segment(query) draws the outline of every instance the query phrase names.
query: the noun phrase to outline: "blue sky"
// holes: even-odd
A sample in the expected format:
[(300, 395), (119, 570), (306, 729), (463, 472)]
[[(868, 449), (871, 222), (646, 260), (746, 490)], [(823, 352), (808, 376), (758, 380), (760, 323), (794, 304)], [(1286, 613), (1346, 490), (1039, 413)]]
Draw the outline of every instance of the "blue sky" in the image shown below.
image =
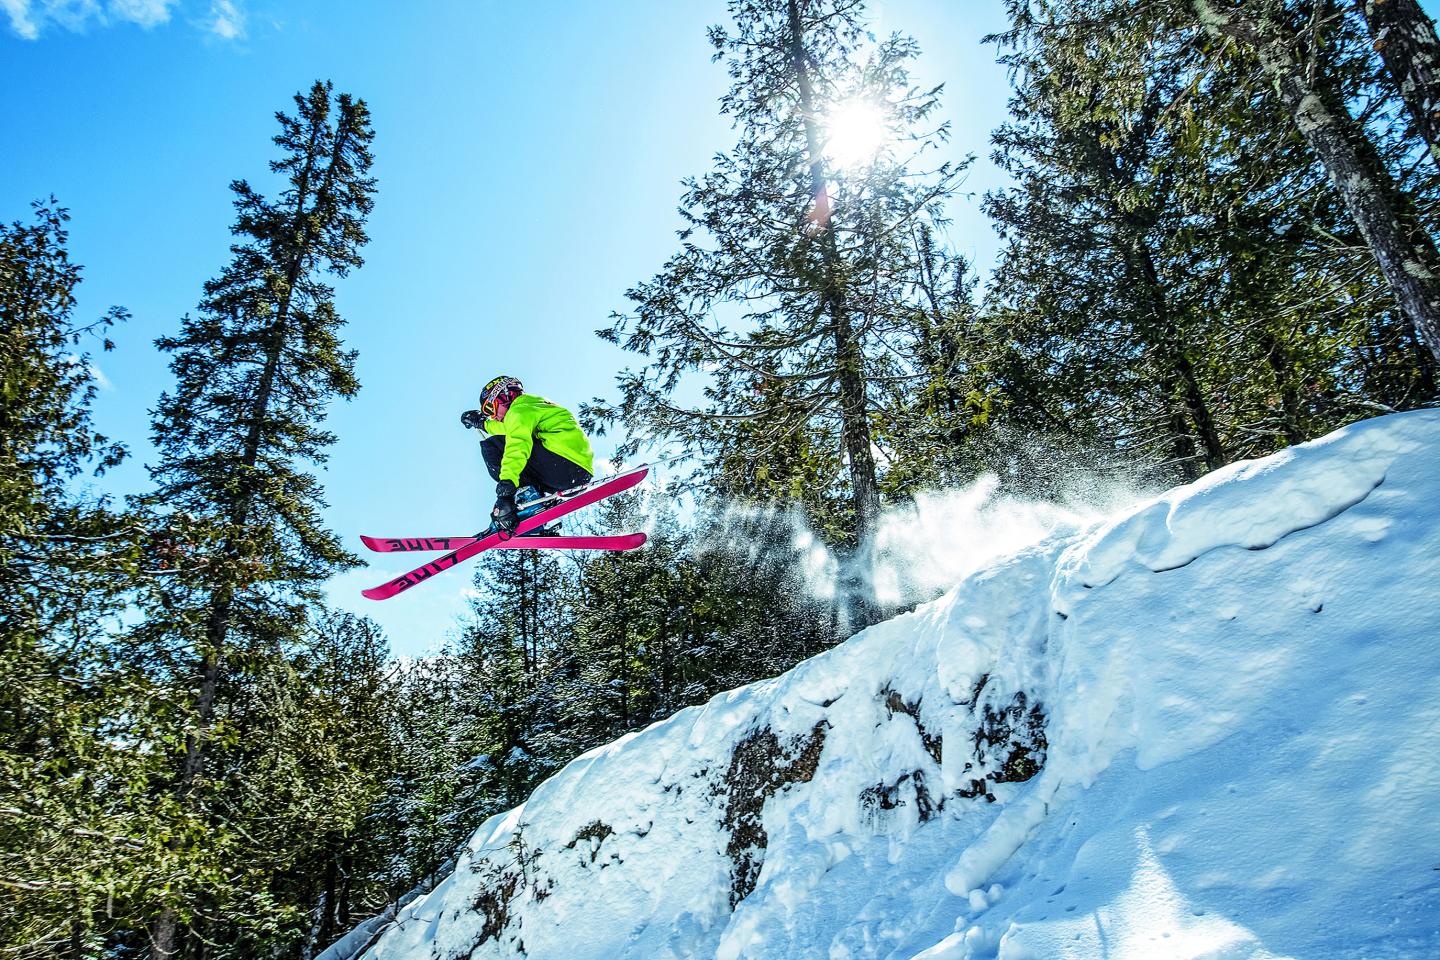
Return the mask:
[[(680, 178), (707, 170), (710, 157), (734, 139), (715, 103), (727, 84), (722, 65), (711, 63), (705, 28), (726, 18), (720, 0), (542, 0), (538, 2), (325, 0), (289, 4), (231, 0), (0, 0), (0, 130), (0, 219), (28, 218), (28, 201), (53, 194), (71, 210), (71, 255), (86, 268), (77, 311), (83, 318), (121, 304), (135, 315), (115, 336), (117, 351), (97, 358), (104, 383), (96, 408), (100, 427), (131, 446), (133, 460), (101, 481), (105, 490), (127, 492), (145, 488), (149, 411), (171, 378), (153, 339), (172, 332), (228, 258), (232, 179), (266, 183), (275, 113), (318, 78), (365, 99), (373, 112), (378, 193), (364, 268), (337, 284), (349, 344), (359, 350), (360, 396), (332, 410), (330, 425), (339, 437), (325, 475), (331, 525), (361, 555), (358, 535), (460, 535), (482, 527), (493, 494), (472, 435), (457, 424), (485, 380), (503, 371), (567, 407), (613, 391), (613, 376), (630, 358), (593, 336), (631, 284), (649, 277), (674, 249)], [(889, 0), (869, 4), (876, 31), (905, 30), (921, 42), (918, 81), (947, 83), (944, 116), (953, 123), (952, 154), (979, 155), (965, 188), (979, 193), (1001, 182), (988, 161), (988, 132), (1004, 118), (1007, 80), (981, 36), (1004, 26), (1000, 3), (983, 0)], [(418, 654), (437, 645), (464, 608), (469, 577), (460, 570), (380, 605), (357, 593), (410, 563), (379, 563), (336, 579), (333, 600), (383, 623), (398, 654)], [(998, 245), (974, 198), (952, 206), (951, 243), (986, 269)]]

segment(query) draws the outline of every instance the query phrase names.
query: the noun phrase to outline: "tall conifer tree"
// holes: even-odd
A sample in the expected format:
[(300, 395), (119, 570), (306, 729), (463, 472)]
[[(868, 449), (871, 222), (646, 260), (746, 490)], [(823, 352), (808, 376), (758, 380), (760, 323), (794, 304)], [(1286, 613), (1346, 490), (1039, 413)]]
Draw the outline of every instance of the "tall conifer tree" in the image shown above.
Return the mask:
[[(1184, 4), (1135, 8), (1112, 0), (1071, 0), (1044, 4), (1018, 0), (1009, 5), (1014, 29), (1001, 37), (1016, 83), (1011, 122), (997, 132), (998, 157), (1015, 174), (1016, 186), (987, 200), (1009, 242), (986, 304), (985, 369), (1005, 419), (1027, 430), (1076, 432), (1087, 442), (1113, 445), (1144, 461), (1179, 466), (1185, 475), (1321, 434), (1356, 416), (1417, 405), (1434, 393), (1433, 367), (1410, 327), (1401, 318), (1338, 193), (1247, 51), (1211, 42)], [(1374, 115), (1372, 67), (1355, 30), (1325, 37), (1331, 51), (1313, 80)], [(1399, 142), (1388, 150), (1391, 163), (1407, 151)]]
[[(207, 541), (190, 545), (189, 575), (155, 599), (154, 617), (142, 633), (166, 648), (192, 694), (186, 701), (185, 738), (173, 785), (182, 808), (193, 811), (206, 793), (200, 787), (224, 712), (225, 684), (245, 665), (248, 654), (280, 649), (298, 636), (318, 584), (356, 561), (322, 523), (320, 485), (306, 467), (322, 462), (333, 437), (321, 427), (330, 400), (355, 395), (354, 354), (342, 347), (332, 289), (324, 280), (358, 267), (376, 182), (370, 177), (372, 132), (367, 105), (319, 81), (304, 95), (296, 95), (294, 114), (278, 113), (280, 158), (270, 164), (284, 185), (274, 200), (242, 180), (232, 183), (237, 211), (231, 262), (220, 276), (208, 282), (196, 317), (185, 319), (180, 335), (157, 341), (171, 355), (176, 387), (161, 397), (153, 430), (161, 460), (151, 471), (158, 486), (150, 502), (207, 532)], [(204, 891), (176, 889), (153, 931), (154, 953), (172, 957), (183, 946), (178, 932)], [(175, 845), (180, 853), (188, 840), (180, 834)]]
[(109, 350), (103, 330), (125, 314), (117, 308), (93, 323), (78, 322), (73, 313), (82, 270), (69, 259), (65, 211), (51, 204), (36, 204), (33, 222), (0, 227), (0, 898), (0, 956), (87, 956), (95, 946), (95, 922), (109, 896), (130, 894), (144, 870), (146, 822), (124, 803), (131, 788), (145, 776), (149, 759), (132, 750), (123, 717), (143, 700), (143, 692), (131, 684), (126, 666), (106, 658), (106, 629), (123, 608), (129, 584), (138, 573), (140, 533), (130, 519), (75, 493), (68, 483), (90, 467), (101, 469), (119, 462), (125, 451), (94, 431), (90, 407), (96, 389), (90, 358), (83, 350), (92, 337)]
[(1196, 18), (1215, 37), (1236, 42), (1251, 53), (1291, 115), (1292, 120), (1326, 170), (1401, 307), (1432, 354), (1440, 360), (1440, 249), (1386, 165), (1375, 142), (1334, 88), (1323, 80), (1328, 49), (1325, 22), (1341, 16), (1326, 0), (1303, 0), (1297, 4), (1274, 0), (1191, 0)]
[[(838, 522), (823, 524), (851, 546), (864, 548), (879, 510), (879, 472), (873, 452), (881, 384), (922, 380), (906, 309), (918, 298), (916, 234), (922, 225), (936, 221), (958, 171), (947, 164), (922, 174), (919, 157), (944, 139), (944, 126), (932, 126), (939, 90), (914, 88), (908, 70), (918, 51), (912, 39), (897, 35), (871, 42), (858, 3), (829, 0), (732, 0), (733, 29), (713, 28), (710, 39), (734, 82), (720, 104), (739, 132), (737, 146), (718, 156), (714, 170), (684, 183), (682, 247), (655, 277), (628, 292), (634, 307), (602, 335), (650, 358), (647, 367), (621, 375), (621, 406), (590, 411), (623, 418), (634, 442), (676, 439), (700, 454), (720, 490), (733, 486), (716, 468), (726, 464), (752, 467), (748, 495), (760, 500), (797, 494), (812, 509), (845, 504)], [(839, 158), (836, 139), (842, 120), (875, 127), (879, 142), (862, 157)], [(673, 397), (688, 374), (707, 380), (702, 404), (687, 405)], [(862, 623), (879, 613), (868, 601), (856, 613)]]

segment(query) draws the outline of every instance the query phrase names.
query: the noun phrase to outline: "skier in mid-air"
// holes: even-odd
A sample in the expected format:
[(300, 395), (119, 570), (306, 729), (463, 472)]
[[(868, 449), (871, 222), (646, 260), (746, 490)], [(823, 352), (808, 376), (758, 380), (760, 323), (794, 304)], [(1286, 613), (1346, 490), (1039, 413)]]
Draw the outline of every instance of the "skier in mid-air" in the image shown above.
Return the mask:
[(525, 393), (521, 382), (503, 375), (487, 383), (481, 395), (481, 409), (462, 412), (462, 426), (483, 430), (482, 452), (490, 476), (498, 483), (490, 527), (474, 536), (422, 536), (388, 537), (360, 536), (367, 549), (385, 554), (418, 551), (446, 551), (443, 555), (360, 593), (369, 599), (383, 602), (490, 549), (632, 551), (644, 545), (647, 539), (645, 532), (560, 536), (556, 520), (635, 488), (647, 477), (651, 467), (646, 463), (592, 482), (593, 456), (589, 442), (569, 411), (540, 397)]
[[(489, 381), (480, 394), (481, 409), (463, 411), (461, 420), (463, 427), (483, 430), (482, 453), (489, 475), (498, 483), (489, 532), (512, 531), (527, 514), (526, 506), (549, 495), (580, 487), (592, 481), (593, 457), (589, 441), (569, 411), (537, 395), (525, 393), (520, 380), (502, 374)], [(552, 530), (546, 527), (531, 533), (544, 535)]]

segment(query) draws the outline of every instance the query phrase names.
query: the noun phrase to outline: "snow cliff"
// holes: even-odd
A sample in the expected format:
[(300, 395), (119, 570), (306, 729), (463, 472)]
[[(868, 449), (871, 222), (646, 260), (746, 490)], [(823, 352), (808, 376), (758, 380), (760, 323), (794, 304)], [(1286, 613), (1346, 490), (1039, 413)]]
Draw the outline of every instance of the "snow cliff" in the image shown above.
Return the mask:
[(443, 884), (403, 909), (363, 956), (377, 960), (528, 958), (1004, 958), (1440, 958), (1440, 412), (1422, 412), (1375, 419), (1268, 458), (1229, 467), (1080, 532), (1050, 537), (1001, 560), (914, 612), (879, 625), (778, 678), (731, 692), (575, 760), (520, 807), (483, 825)]

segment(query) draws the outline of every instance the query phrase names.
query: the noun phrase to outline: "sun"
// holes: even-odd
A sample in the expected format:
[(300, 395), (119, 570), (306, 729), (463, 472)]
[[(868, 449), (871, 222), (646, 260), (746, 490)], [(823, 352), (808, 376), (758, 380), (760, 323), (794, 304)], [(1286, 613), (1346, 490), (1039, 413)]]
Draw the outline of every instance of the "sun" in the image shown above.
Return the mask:
[(842, 169), (861, 166), (873, 161), (876, 155), (891, 137), (886, 113), (880, 105), (869, 99), (851, 99), (836, 103), (825, 113), (822, 123), (826, 136), (824, 152), (836, 166)]

